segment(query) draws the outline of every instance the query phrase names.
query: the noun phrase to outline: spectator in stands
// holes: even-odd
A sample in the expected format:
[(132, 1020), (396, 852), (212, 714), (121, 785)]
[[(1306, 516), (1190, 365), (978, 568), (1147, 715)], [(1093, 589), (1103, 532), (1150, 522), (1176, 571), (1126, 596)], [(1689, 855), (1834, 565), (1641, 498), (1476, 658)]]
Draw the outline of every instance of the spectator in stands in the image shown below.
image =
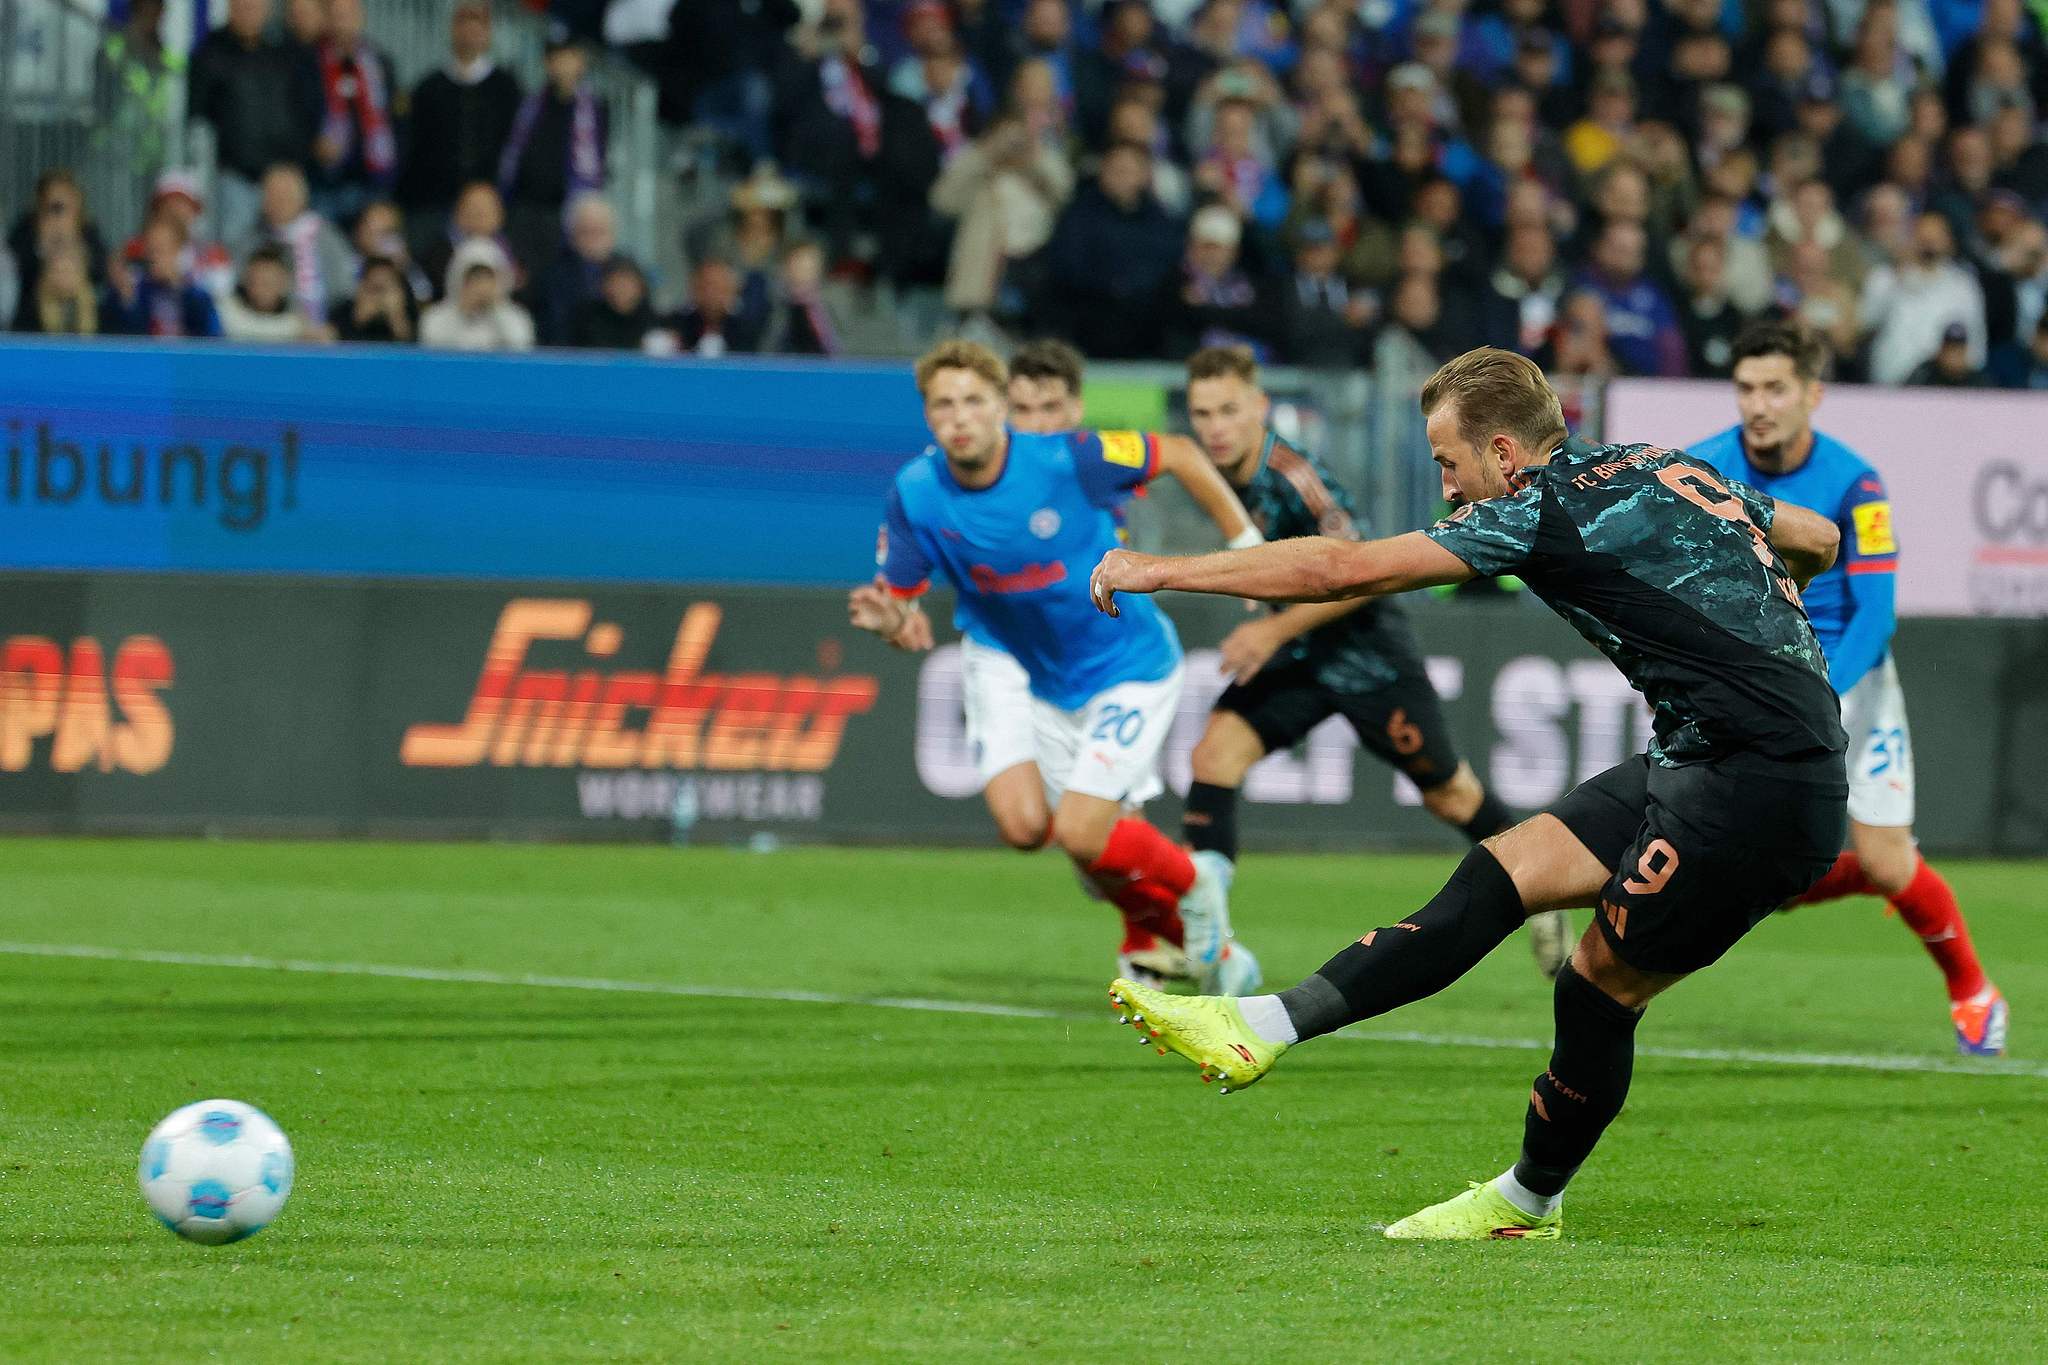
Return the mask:
[(597, 295), (602, 275), (618, 255), (617, 220), (612, 206), (600, 194), (584, 193), (569, 205), (567, 240), (535, 291), (535, 310), (541, 344), (568, 345), (572, 321), (583, 304)]
[(1624, 69), (1602, 71), (1592, 84), (1585, 115), (1565, 132), (1562, 145), (1576, 170), (1583, 176), (1592, 176), (1622, 152), (1633, 132), (1636, 119), (1636, 94), (1634, 81)]
[(660, 328), (660, 320), (652, 304), (644, 274), (630, 257), (617, 253), (602, 264), (597, 291), (577, 304), (565, 336), (566, 344), (580, 348), (640, 351), (646, 348), (650, 334)]
[[(1194, 170), (1194, 182), (1205, 194), (1219, 200), (1244, 223), (1275, 227), (1285, 215), (1289, 199), (1272, 154), (1261, 150), (1258, 137), (1259, 107), (1251, 97), (1228, 96), (1215, 103), (1208, 142)], [(1227, 72), (1223, 84), (1230, 89), (1228, 79), (1238, 73)]]
[(1139, 143), (1117, 143), (1103, 155), (1094, 182), (1081, 186), (1063, 213), (1047, 248), (1050, 312), (1048, 329), (1070, 338), (1084, 353), (1104, 360), (1154, 355), (1161, 339), (1163, 295), (1178, 266), (1182, 246), (1179, 226), (1151, 192), (1151, 152)]
[(1109, 128), (1109, 144), (1128, 142), (1148, 149), (1153, 167), (1151, 186), (1154, 196), (1171, 216), (1185, 216), (1191, 207), (1192, 191), (1189, 175), (1172, 157), (1171, 144), (1158, 110), (1152, 102), (1141, 95), (1126, 94), (1118, 97), (1111, 110)]
[(981, 130), (994, 105), (994, 92), (986, 76), (965, 55), (955, 32), (952, 15), (942, 0), (915, 0), (904, 9), (902, 22), (912, 50), (890, 73), (888, 85), (891, 92), (922, 107), (945, 162), (958, 155)]
[(432, 241), (419, 263), (436, 288), (441, 287), (454, 252), (466, 240), (485, 240), (493, 242), (512, 261), (515, 281), (523, 281), (526, 273), (506, 234), (505, 210), (498, 192), (490, 183), (478, 181), (464, 188), (457, 200), (445, 232)]
[(409, 285), (405, 269), (397, 261), (382, 257), (366, 258), (353, 296), (336, 302), (330, 314), (330, 322), (340, 341), (365, 343), (412, 343), (418, 332), (418, 302)]
[(1779, 285), (1780, 308), (1827, 340), (1843, 374), (1859, 369), (1857, 354), (1863, 337), (1856, 289), (1831, 273), (1829, 252), (1817, 241), (1804, 241), (1790, 248), (1787, 277)]
[(734, 266), (723, 258), (711, 257), (699, 261), (691, 274), (690, 305), (676, 317), (673, 328), (682, 351), (707, 359), (756, 350), (760, 319), (746, 315), (741, 308), (740, 276)]
[(500, 158), (497, 181), (504, 204), (512, 258), (533, 272), (553, 260), (562, 243), (563, 209), (570, 200), (584, 193), (603, 193), (607, 177), (608, 112), (588, 82), (589, 57), (580, 40), (558, 28), (550, 30), (545, 56), (545, 85), (521, 102)]
[(1099, 146), (1106, 131), (1109, 108), (1128, 77), (1140, 73), (1153, 80), (1163, 79), (1167, 67), (1153, 16), (1145, 0), (1111, 0), (1099, 13), (1100, 38), (1096, 50), (1083, 55), (1074, 74), (1078, 124), (1085, 143)]
[[(172, 170), (157, 177), (147, 213), (149, 219), (165, 214), (176, 219), (186, 238), (184, 271), (210, 293), (219, 298), (232, 290), (235, 279), (233, 258), (219, 242), (201, 239), (198, 235), (204, 206), (197, 179), (189, 173)], [(121, 256), (132, 265), (141, 265), (145, 254), (143, 234), (139, 232), (125, 245)]]
[(2033, 391), (2048, 390), (2048, 313), (2044, 313), (2031, 332), (2030, 351), (2030, 364), (2022, 386)]
[(19, 269), (10, 250), (0, 245), (0, 319), (6, 319), (10, 325), (15, 317), (22, 297)]
[(422, 250), (440, 234), (462, 188), (474, 182), (495, 180), (523, 96), (518, 78), (496, 65), (492, 57), (492, 17), (488, 0), (460, 0), (451, 16), (450, 61), (418, 82), (412, 94), (404, 165), (396, 198), (407, 208), (415, 250)]
[(75, 247), (83, 254), (89, 280), (97, 283), (105, 279), (107, 253), (96, 224), (88, 217), (83, 189), (70, 171), (55, 167), (38, 175), (32, 206), (19, 217), (8, 233), (6, 244), (17, 264), (24, 299), (35, 290), (46, 254), (60, 247)]
[[(1061, 210), (1074, 191), (1075, 175), (1056, 125), (1035, 130), (1027, 115), (1007, 115), (946, 166), (931, 189), (932, 207), (955, 221), (945, 289), (946, 306), (960, 317), (997, 312), (1005, 283), (1019, 263), (1035, 255), (1050, 238)], [(1044, 63), (1027, 63), (1018, 69), (1018, 81), (1051, 79)]]
[(230, 339), (245, 342), (278, 344), (329, 339), (333, 332), (323, 323), (315, 323), (293, 299), (291, 268), (281, 248), (272, 244), (257, 248), (244, 263), (239, 280), (219, 304), (223, 334)]
[(1405, 376), (1419, 382), (1450, 356), (1440, 330), (1441, 302), (1436, 280), (1426, 273), (1408, 273), (1396, 281), (1389, 293), (1386, 324), (1380, 329), (1374, 346), (1373, 364), (1377, 373)]
[(1610, 379), (1622, 374), (1622, 367), (1609, 345), (1605, 307), (1600, 294), (1579, 289), (1566, 295), (1550, 340), (1532, 357), (1551, 377), (1584, 381)]
[(1790, 189), (1770, 205), (1765, 245), (1775, 277), (1788, 274), (1791, 249), (1802, 242), (1816, 242), (1828, 255), (1830, 275), (1845, 282), (1861, 278), (1866, 256), (1845, 221), (1835, 207), (1833, 193), (1824, 179), (1812, 178)]
[[(136, 177), (152, 177), (166, 165), (173, 101), (184, 80), (181, 60), (168, 52), (163, 38), (164, 0), (129, 0), (125, 19), (104, 38), (95, 62), (96, 150), (99, 159), (114, 162)], [(110, 21), (121, 12), (109, 11)]]
[(791, 243), (783, 253), (778, 286), (759, 345), (761, 352), (794, 355), (835, 356), (842, 353), (838, 327), (824, 293), (825, 259), (817, 242), (801, 240)]
[(1966, 241), (1975, 233), (1977, 217), (1991, 190), (1995, 169), (1989, 135), (1979, 127), (1963, 126), (1950, 133), (1931, 206), (1949, 220), (1952, 232), (1958, 241)]
[(1618, 221), (1606, 225), (1594, 242), (1587, 269), (1575, 281), (1574, 289), (1594, 294), (1603, 304), (1606, 340), (1625, 372), (1638, 375), (1677, 376), (1685, 374), (1685, 342), (1676, 311), (1667, 294), (1645, 273), (1647, 254), (1645, 233), (1640, 224)]
[(1904, 262), (1878, 264), (1865, 277), (1860, 307), (1866, 325), (1875, 329), (1870, 342), (1869, 377), (1875, 383), (1896, 385), (1907, 381), (1917, 367), (1933, 355), (1951, 323), (1963, 326), (1970, 367), (1982, 368), (1986, 347), (1984, 303), (1978, 282), (1956, 260), (1955, 244), (1947, 220), (1937, 213), (1925, 212), (1913, 222), (1911, 255)]
[(292, 269), (295, 299), (308, 316), (324, 316), (329, 303), (344, 296), (355, 271), (350, 248), (335, 227), (309, 206), (306, 176), (296, 165), (281, 163), (267, 170), (262, 181), (259, 220), (251, 236), (235, 248), (243, 258), (262, 245), (275, 243), (284, 250)]
[(1909, 100), (1916, 76), (1911, 60), (1898, 46), (1896, 13), (1890, 5), (1874, 4), (1865, 10), (1856, 31), (1849, 65), (1842, 78), (1839, 97), (1848, 123), (1864, 141), (1874, 146), (1889, 146), (1908, 130)]
[(1378, 315), (1378, 299), (1368, 290), (1352, 287), (1339, 272), (1341, 256), (1334, 229), (1325, 220), (1305, 220), (1294, 232), (1294, 270), (1279, 292), (1275, 335), (1281, 359), (1295, 365), (1331, 368), (1351, 367), (1367, 362), (1373, 325)]
[(1501, 265), (1492, 273), (1480, 305), (1483, 332), (1492, 344), (1510, 347), (1528, 355), (1542, 347), (1555, 322), (1566, 285), (1565, 275), (1557, 262), (1555, 242), (1544, 226), (1527, 223), (1510, 228)]
[(1966, 325), (1953, 321), (1943, 328), (1936, 351), (1930, 358), (1919, 365), (1906, 380), (1907, 385), (1958, 388), (1981, 388), (1990, 386), (1990, 377), (1971, 360), (1971, 339)]
[(1077, 52), (1074, 44), (1072, 16), (1065, 0), (1025, 0), (1021, 21), (1013, 30), (1003, 25), (1000, 43), (977, 52), (988, 77), (1002, 88), (1008, 88), (1020, 64), (1032, 60), (1043, 61), (1051, 71), (1057, 98), (1070, 116), (1075, 106)]
[(2036, 139), (2037, 128), (2031, 109), (2009, 105), (1995, 112), (1988, 126), (1995, 166), (1994, 184), (2018, 192), (2037, 212), (2048, 202), (2048, 147)]
[(217, 210), (216, 227), (222, 240), (239, 242), (253, 230), (259, 210), (259, 183), (267, 168), (279, 162), (302, 162), (309, 154), (314, 133), (300, 91), (300, 69), (305, 57), (294, 45), (270, 34), (271, 0), (228, 0), (226, 24), (203, 39), (192, 55), (189, 73), (188, 113), (213, 127), (218, 165), (214, 188)]
[(23, 292), (14, 325), (14, 331), (50, 335), (93, 336), (102, 332), (100, 297), (89, 277), (85, 251), (77, 244), (67, 242), (50, 247), (42, 262), (42, 270), (35, 285)]
[(423, 303), (433, 298), (433, 288), (428, 275), (412, 258), (406, 230), (406, 220), (396, 205), (388, 200), (375, 200), (365, 207), (349, 237), (358, 261), (387, 258), (399, 268), (414, 299)]
[(328, 14), (326, 0), (284, 0), (284, 22), (287, 38), (287, 46), (297, 54), (309, 60), (328, 32)]
[(1243, 227), (1235, 213), (1223, 204), (1210, 204), (1197, 211), (1190, 223), (1180, 282), (1167, 311), (1166, 354), (1183, 355), (1207, 346), (1247, 344), (1260, 353), (1267, 350), (1268, 321), (1258, 289), (1240, 262)]
[(1488, 102), (1487, 89), (1477, 78), (1457, 65), (1461, 24), (1457, 13), (1447, 8), (1432, 7), (1425, 10), (1411, 25), (1412, 59), (1433, 76), (1434, 105), (1432, 113), (1439, 128), (1461, 131), (1482, 127)]
[(511, 264), (502, 249), (489, 239), (470, 239), (457, 246), (450, 261), (443, 300), (425, 309), (420, 322), (420, 340), (427, 347), (480, 352), (510, 352), (531, 350), (536, 341), (532, 317), (510, 298), (513, 282)]
[(195, 283), (183, 264), (187, 242), (183, 228), (173, 216), (159, 214), (144, 230), (144, 256), (140, 269), (119, 261), (110, 266), (110, 296), (106, 313), (107, 331), (156, 337), (219, 337), (222, 333), (221, 320), (211, 295)]
[(1688, 238), (1687, 268), (1681, 279), (1680, 322), (1685, 341), (1687, 370), (1694, 377), (1728, 378), (1732, 374), (1734, 339), (1749, 320), (1732, 302), (1726, 279), (1726, 250), (1723, 242), (1711, 237)]
[(364, 0), (328, 0), (325, 32), (313, 55), (314, 80), (309, 114), (316, 131), (308, 169), (312, 200), (324, 217), (335, 222), (350, 222), (371, 198), (390, 192), (400, 167), (397, 127), (401, 111), (390, 58), (365, 36)]

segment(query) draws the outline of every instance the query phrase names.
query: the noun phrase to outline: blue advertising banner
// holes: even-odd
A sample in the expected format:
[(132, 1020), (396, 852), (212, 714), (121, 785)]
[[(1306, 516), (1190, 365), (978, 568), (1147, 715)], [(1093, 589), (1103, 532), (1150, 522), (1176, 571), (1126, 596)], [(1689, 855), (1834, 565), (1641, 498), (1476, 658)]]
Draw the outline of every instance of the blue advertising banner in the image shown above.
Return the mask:
[(656, 583), (848, 583), (871, 574), (875, 530), (890, 477), (929, 440), (907, 366), (657, 360), (633, 356), (468, 356), (382, 348), (262, 349), (203, 343), (0, 344), (0, 568), (400, 577), (567, 578)]

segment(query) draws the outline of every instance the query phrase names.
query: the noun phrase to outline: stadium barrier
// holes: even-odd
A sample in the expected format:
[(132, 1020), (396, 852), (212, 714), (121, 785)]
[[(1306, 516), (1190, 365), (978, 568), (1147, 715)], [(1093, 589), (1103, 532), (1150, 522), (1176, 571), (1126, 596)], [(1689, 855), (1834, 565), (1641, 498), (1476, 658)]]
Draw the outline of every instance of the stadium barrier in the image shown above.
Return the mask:
[[(0, 829), (40, 831), (986, 843), (990, 836), (962, 732), (957, 650), (907, 657), (846, 626), (843, 592), (820, 589), (292, 580), (238, 576), (8, 574), (0, 588)], [(1512, 806), (1531, 811), (1642, 745), (1648, 717), (1613, 667), (1527, 599), (1482, 602), (1420, 601), (1417, 629), (1464, 752)], [(2032, 777), (2048, 766), (2048, 626), (1984, 621), (1908, 621), (1898, 649), (1917, 732), (1922, 833), (1930, 847), (2015, 853), (2048, 849), (2048, 800)], [(1252, 848), (1456, 847), (1398, 781), (1335, 722), (1255, 770), (1248, 792), (1246, 835)], [(1182, 792), (1207, 704), (1222, 686), (1212, 645), (1244, 617), (1234, 603), (1174, 598), (1168, 604), (1192, 652), (1189, 686), (1168, 747), (1167, 777)]]

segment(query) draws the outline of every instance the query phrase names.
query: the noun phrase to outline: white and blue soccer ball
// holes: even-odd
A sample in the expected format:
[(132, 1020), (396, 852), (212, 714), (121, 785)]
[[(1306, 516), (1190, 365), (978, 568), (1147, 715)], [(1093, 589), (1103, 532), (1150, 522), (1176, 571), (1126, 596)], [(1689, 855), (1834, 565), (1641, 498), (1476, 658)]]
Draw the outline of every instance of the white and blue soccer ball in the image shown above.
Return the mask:
[(189, 1104), (171, 1113), (152, 1130), (142, 1149), (139, 1166), (139, 1187), (152, 1212), (166, 1227), (185, 1239), (210, 1245), (242, 1240), (262, 1230), (281, 1212), (293, 1185), (294, 1163), (290, 1143), (278, 1125), (256, 1107), (235, 1100), (215, 1099)]

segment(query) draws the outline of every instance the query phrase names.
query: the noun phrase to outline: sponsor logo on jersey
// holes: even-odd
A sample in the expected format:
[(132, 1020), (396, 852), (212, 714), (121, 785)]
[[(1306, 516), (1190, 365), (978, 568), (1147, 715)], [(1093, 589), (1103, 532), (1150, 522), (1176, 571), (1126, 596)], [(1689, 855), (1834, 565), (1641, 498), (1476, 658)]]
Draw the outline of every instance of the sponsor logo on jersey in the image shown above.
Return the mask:
[(1882, 555), (1896, 553), (1897, 547), (1891, 519), (1891, 506), (1887, 500), (1862, 504), (1854, 508), (1852, 513), (1856, 537), (1856, 552), (1860, 555)]
[(1143, 468), (1147, 462), (1147, 451), (1143, 435), (1135, 431), (1104, 431), (1099, 434), (1103, 457), (1106, 462), (1131, 468)]
[(1011, 594), (1037, 591), (1065, 581), (1068, 575), (1065, 563), (1056, 560), (1049, 564), (1031, 563), (1014, 572), (1004, 573), (987, 564), (969, 565), (969, 577), (976, 591), (987, 594)]

